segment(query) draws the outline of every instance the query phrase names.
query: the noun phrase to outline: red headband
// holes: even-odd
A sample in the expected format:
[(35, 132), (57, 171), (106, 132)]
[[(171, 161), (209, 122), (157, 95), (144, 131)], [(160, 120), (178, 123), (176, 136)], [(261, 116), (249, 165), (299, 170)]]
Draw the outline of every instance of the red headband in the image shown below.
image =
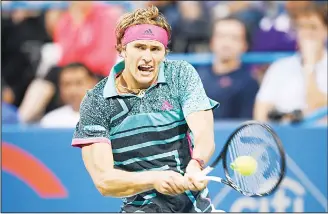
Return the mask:
[(166, 48), (168, 44), (168, 34), (166, 30), (158, 26), (149, 24), (142, 24), (140, 25), (135, 25), (130, 27), (126, 29), (124, 36), (122, 39), (122, 44), (125, 45), (133, 41), (138, 40), (154, 40), (162, 43)]

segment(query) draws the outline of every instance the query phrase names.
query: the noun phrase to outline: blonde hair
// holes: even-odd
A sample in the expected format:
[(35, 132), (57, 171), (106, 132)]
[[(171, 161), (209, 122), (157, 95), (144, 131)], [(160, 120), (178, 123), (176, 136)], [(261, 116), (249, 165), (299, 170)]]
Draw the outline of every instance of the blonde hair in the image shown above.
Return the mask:
[[(167, 31), (170, 41), (171, 35), (171, 27), (168, 23), (166, 19), (159, 11), (157, 7), (153, 6), (152, 6), (148, 8), (146, 8), (138, 9), (133, 12), (129, 13), (127, 13), (121, 17), (116, 26), (115, 34), (116, 36), (116, 49), (120, 54), (123, 49), (122, 40), (126, 29), (131, 26), (142, 24), (150, 24), (158, 26), (162, 28)], [(168, 51), (170, 50), (166, 49), (166, 53), (170, 52)]]

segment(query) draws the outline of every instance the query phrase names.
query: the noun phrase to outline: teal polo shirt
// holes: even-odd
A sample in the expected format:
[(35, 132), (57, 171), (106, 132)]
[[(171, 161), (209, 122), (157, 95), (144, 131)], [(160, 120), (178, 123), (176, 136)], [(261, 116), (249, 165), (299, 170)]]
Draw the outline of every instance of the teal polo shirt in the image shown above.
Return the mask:
[[(132, 94), (118, 94), (115, 85), (115, 77), (124, 70), (124, 62), (117, 63), (111, 71), (109, 76), (98, 83), (93, 89), (88, 91), (81, 104), (80, 113), (80, 118), (74, 133), (72, 145), (80, 147), (86, 144), (101, 142), (111, 143), (115, 168), (131, 172), (138, 172), (148, 170), (172, 170), (184, 174), (187, 165), (191, 159), (191, 153), (193, 146), (191, 134), (185, 118), (193, 112), (212, 109), (218, 106), (217, 102), (207, 97), (200, 78), (194, 67), (185, 61), (165, 60), (159, 65), (159, 73), (157, 82), (147, 89), (144, 94), (139, 96)], [(194, 192), (188, 191), (184, 194), (173, 198), (161, 194), (154, 190), (145, 192), (132, 197), (124, 198), (123, 212), (126, 207), (135, 211), (143, 211), (139, 209), (149, 204), (161, 204), (162, 209), (171, 212), (204, 212), (211, 210), (207, 188), (201, 192)], [(182, 205), (167, 203), (171, 200), (181, 200)]]

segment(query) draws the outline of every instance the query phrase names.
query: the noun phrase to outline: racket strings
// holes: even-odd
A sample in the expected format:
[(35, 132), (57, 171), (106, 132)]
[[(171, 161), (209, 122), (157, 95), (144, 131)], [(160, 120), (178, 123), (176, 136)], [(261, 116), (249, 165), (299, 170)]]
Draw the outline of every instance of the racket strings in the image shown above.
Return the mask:
[(237, 171), (230, 169), (228, 170), (230, 179), (238, 186), (239, 190), (245, 193), (254, 194), (258, 194), (268, 192), (274, 188), (280, 177), (280, 159), (279, 150), (275, 141), (274, 137), (266, 129), (259, 125), (255, 126), (247, 126), (240, 130), (234, 137), (231, 141), (228, 149), (229, 159), (227, 159), (227, 166), (229, 167), (232, 162), (237, 158), (241, 156), (251, 156), (256, 160), (257, 164), (257, 168), (255, 173), (251, 175), (247, 176), (243, 176)]

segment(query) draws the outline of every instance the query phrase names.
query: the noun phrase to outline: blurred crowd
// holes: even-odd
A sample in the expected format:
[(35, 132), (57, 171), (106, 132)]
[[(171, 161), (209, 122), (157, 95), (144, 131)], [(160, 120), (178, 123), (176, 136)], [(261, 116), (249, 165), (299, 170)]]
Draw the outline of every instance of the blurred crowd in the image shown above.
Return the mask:
[[(172, 53), (212, 53), (214, 57), (213, 64), (204, 66), (195, 66), (202, 80), (206, 91), (209, 97), (221, 103), (220, 108), (214, 112), (215, 120), (252, 119), (264, 121), (272, 120), (284, 122), (296, 122), (320, 108), (327, 106), (327, 29), (328, 21), (326, 1), (141, 1), (135, 2), (131, 1), (132, 8), (147, 7), (154, 4), (165, 15), (172, 28), (172, 37), (169, 47)], [(115, 49), (116, 40), (114, 28), (121, 15), (129, 11), (121, 5), (91, 1), (70, 1), (67, 8), (49, 8), (40, 10), (19, 8), (12, 10), (3, 10), (1, 14), (1, 59), (2, 123), (39, 123), (45, 127), (74, 127), (79, 118), (79, 106), (86, 91), (94, 86), (98, 81), (107, 76), (111, 68), (120, 58)], [(277, 60), (271, 64), (247, 64), (242, 61), (242, 55), (248, 52), (296, 52), (291, 56)]]

